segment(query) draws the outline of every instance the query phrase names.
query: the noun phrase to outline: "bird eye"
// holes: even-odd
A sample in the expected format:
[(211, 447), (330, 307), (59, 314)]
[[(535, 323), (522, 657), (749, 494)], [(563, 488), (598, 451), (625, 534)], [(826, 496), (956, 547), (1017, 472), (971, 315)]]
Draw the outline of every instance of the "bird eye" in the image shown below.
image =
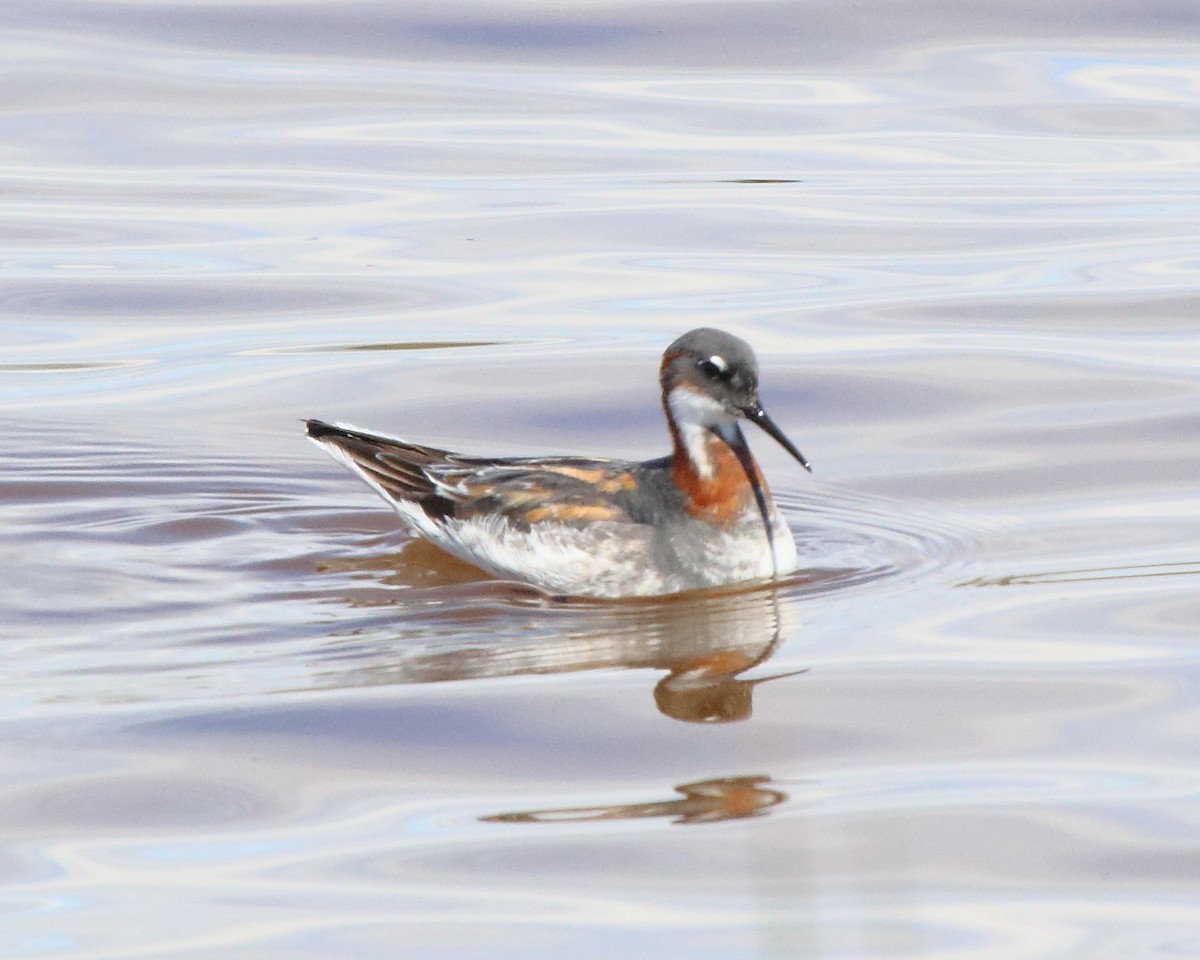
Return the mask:
[(728, 380), (730, 376), (730, 371), (728, 363), (722, 357), (713, 355), (711, 358), (702, 359), (697, 362), (698, 369), (708, 378), (718, 380)]

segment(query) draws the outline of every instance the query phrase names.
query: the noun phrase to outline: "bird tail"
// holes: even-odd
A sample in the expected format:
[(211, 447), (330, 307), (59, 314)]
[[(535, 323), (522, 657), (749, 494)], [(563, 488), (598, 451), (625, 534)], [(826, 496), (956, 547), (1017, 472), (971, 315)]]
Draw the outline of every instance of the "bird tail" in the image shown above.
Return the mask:
[(449, 453), (445, 451), (359, 430), (350, 426), (310, 419), (306, 421), (307, 436), (332, 456), (361, 477), (387, 501), (394, 506), (402, 502), (417, 504), (429, 516), (445, 516), (454, 507), (439, 491), (435, 483), (425, 471), (426, 467), (445, 462)]

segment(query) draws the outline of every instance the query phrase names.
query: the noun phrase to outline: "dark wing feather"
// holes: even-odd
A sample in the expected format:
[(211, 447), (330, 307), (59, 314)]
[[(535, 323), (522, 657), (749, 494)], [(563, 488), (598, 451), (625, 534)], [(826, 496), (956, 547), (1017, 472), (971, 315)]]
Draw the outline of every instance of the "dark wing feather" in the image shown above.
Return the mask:
[(637, 488), (636, 466), (625, 462), (568, 458), (525, 458), (495, 459), (475, 458), (310, 419), (307, 434), (357, 470), (387, 498), (415, 503), (433, 519), (464, 519), (484, 515), (505, 515), (515, 526), (528, 527), (543, 521), (579, 525), (602, 520), (634, 522), (633, 495)]
[(447, 452), (316, 420), (307, 420), (307, 435), (329, 449), (337, 457), (358, 471), (387, 498), (418, 503), (433, 516), (445, 515), (453, 505), (438, 492), (435, 485), (424, 471), (427, 466), (446, 460)]

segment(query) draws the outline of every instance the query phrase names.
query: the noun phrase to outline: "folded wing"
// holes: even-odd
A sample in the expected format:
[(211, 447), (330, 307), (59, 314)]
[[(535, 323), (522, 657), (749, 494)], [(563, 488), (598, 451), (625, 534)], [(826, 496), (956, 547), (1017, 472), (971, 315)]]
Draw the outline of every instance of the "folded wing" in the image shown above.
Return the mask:
[(432, 521), (467, 520), (479, 516), (502, 516), (519, 529), (545, 523), (582, 526), (600, 521), (634, 523), (633, 496), (637, 486), (633, 463), (565, 457), (490, 459), (470, 457), (317, 420), (308, 420), (308, 436), (359, 475), (389, 502), (415, 505)]

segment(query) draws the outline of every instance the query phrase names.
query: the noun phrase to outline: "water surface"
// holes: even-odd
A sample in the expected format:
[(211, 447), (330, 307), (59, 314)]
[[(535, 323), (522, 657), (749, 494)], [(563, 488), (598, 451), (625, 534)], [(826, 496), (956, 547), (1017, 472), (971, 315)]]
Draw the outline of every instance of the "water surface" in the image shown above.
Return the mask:
[[(4, 564), (1, 576), (0, 946), (6, 957), (789, 957), (1115, 958), (1200, 956), (1199, 718), (1200, 340), (1200, 84), (1191, 5), (1067, 4), (851, 9), (813, 4), (424, 5), (206, 5), (15, 4), (0, 35), (6, 98), (0, 110)], [(659, 456), (666, 447), (654, 376), (663, 345), (700, 324), (730, 328), (759, 350), (767, 407), (815, 463), (812, 479), (762, 436), (755, 447), (801, 547), (802, 573), (767, 589), (627, 604), (563, 603), (491, 580), (409, 538), (368, 490), (303, 439), (300, 417), (332, 418), (470, 452)]]

